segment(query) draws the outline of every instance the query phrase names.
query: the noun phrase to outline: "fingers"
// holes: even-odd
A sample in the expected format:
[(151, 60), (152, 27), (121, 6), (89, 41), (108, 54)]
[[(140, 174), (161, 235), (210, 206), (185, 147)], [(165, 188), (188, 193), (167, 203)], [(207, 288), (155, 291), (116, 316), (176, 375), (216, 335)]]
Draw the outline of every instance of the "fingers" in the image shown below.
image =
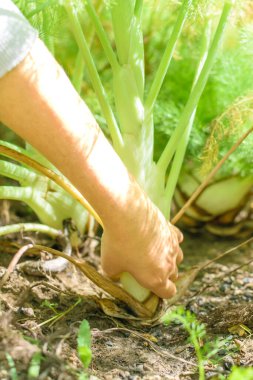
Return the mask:
[(175, 226), (173, 225), (174, 230), (176, 233), (178, 241), (179, 244), (183, 242), (183, 235), (181, 231)]
[(179, 228), (169, 222), (167, 222), (169, 226), (170, 229), (175, 233), (177, 237), (178, 243), (181, 243), (183, 240), (183, 235), (182, 233), (179, 229)]
[(169, 279), (168, 278), (166, 282), (162, 287), (158, 288), (151, 289), (157, 296), (161, 298), (166, 299), (173, 297), (176, 293), (177, 290), (175, 284)]
[[(176, 256), (174, 256), (173, 261), (172, 269), (171, 267), (170, 270), (168, 274), (168, 278), (173, 282), (177, 281), (178, 277), (178, 268), (177, 266), (182, 262), (183, 258), (183, 253), (182, 249), (178, 246)], [(168, 261), (171, 261), (171, 257), (170, 260)]]
[(179, 265), (183, 260), (183, 252), (181, 248), (179, 246), (176, 260), (177, 265)]
[(176, 264), (178, 265), (182, 262), (183, 258), (183, 252), (179, 245), (183, 240), (183, 235), (179, 229), (173, 225), (170, 224), (174, 233), (175, 233), (177, 239), (176, 250), (176, 256), (177, 254), (176, 260)]
[[(176, 293), (176, 287), (174, 283), (177, 280), (178, 276), (178, 270), (176, 266), (175, 267), (173, 274), (163, 282), (157, 281), (153, 281), (153, 286), (150, 286), (150, 283), (146, 283), (146, 281), (142, 281), (137, 278), (140, 277), (135, 275), (137, 274), (132, 274), (137, 280), (139, 282), (145, 287), (150, 289), (150, 291), (154, 293), (161, 298), (166, 299), (173, 297)], [(122, 272), (122, 270), (119, 271), (114, 268), (109, 267), (106, 265), (107, 266), (102, 266), (103, 270), (106, 274), (110, 278), (115, 281), (119, 280)]]
[(176, 267), (173, 274), (168, 278), (173, 282), (177, 282), (176, 281), (178, 278), (178, 268)]
[[(101, 246), (101, 262), (103, 270), (107, 276), (114, 280), (119, 280), (122, 272), (129, 272), (143, 286), (162, 298), (169, 298), (175, 295), (176, 291), (176, 287), (174, 283), (178, 277), (178, 271), (177, 267), (183, 259), (183, 253), (179, 245), (183, 240), (183, 235), (179, 229), (164, 220), (165, 224), (164, 223), (159, 231), (163, 231), (158, 236), (159, 240), (157, 244), (157, 238), (156, 234), (153, 245), (143, 243), (143, 247), (139, 244), (136, 249), (129, 249), (126, 241), (126, 247), (123, 245), (118, 247), (115, 242), (110, 240), (108, 236), (104, 233)], [(145, 256), (142, 251), (146, 252)], [(141, 251), (139, 256), (139, 251)]]
[(174, 258), (169, 260), (168, 261), (172, 262), (172, 266), (170, 268), (168, 273), (168, 277), (171, 281), (175, 282), (178, 278), (178, 269), (177, 265), (178, 265), (182, 262), (183, 258), (183, 253), (180, 247), (178, 247), (176, 256), (172, 257)]

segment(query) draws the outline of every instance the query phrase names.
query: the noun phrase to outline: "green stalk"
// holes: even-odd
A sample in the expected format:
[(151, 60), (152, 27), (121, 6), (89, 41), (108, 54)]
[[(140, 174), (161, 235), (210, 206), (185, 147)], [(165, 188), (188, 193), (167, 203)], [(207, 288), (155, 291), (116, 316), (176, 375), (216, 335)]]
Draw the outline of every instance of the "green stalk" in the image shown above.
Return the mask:
[(33, 182), (38, 176), (38, 175), (28, 169), (25, 168), (20, 166), (13, 163), (2, 160), (0, 160), (0, 175), (7, 177), (19, 182), (19, 183), (23, 185), (27, 185)]
[(146, 100), (145, 107), (146, 113), (150, 114), (153, 110), (153, 108), (160, 90), (169, 66), (177, 43), (182, 31), (185, 22), (187, 17), (189, 7), (191, 4), (192, 0), (184, 0), (179, 13), (177, 20), (175, 24), (169, 41), (160, 63)]
[[(53, 171), (47, 168), (31, 158), (28, 155), (20, 153), (17, 149), (12, 149), (8, 147), (9, 144), (2, 144), (0, 140), (0, 155), (6, 156), (22, 163), (23, 164), (28, 166), (40, 173), (41, 173), (45, 176), (53, 181), (70, 195), (82, 205), (98, 222), (100, 224), (103, 226), (102, 222), (100, 218), (95, 211), (89, 204), (76, 188), (67, 181), (65, 177), (60, 176)], [(50, 224), (49, 222), (44, 224)]]
[(187, 315), (181, 315), (176, 311), (170, 313), (164, 314), (161, 319), (166, 325), (167, 325), (173, 321), (176, 321), (180, 322), (189, 335), (189, 339), (193, 346), (197, 357), (197, 361), (199, 373), (199, 380), (205, 380), (204, 358), (201, 351), (201, 347), (199, 341), (200, 334), (198, 331), (198, 327), (200, 327), (195, 319), (194, 320), (186, 314)]
[(81, 88), (83, 79), (84, 67), (85, 67), (84, 62), (82, 56), (82, 54), (79, 49), (76, 59), (74, 71), (72, 79), (72, 83), (76, 90), (80, 95), (81, 92)]
[[(143, 38), (140, 19), (136, 17), (135, 12), (141, 17), (141, 1), (137, 4), (131, 0), (118, 0), (111, 6), (111, 11), (114, 34), (118, 57), (120, 62), (118, 69), (113, 71), (113, 85), (115, 104), (117, 115), (122, 133), (125, 146), (124, 158), (129, 156), (129, 150), (140, 156), (141, 145), (142, 143), (140, 136), (143, 125), (144, 117), (143, 95), (144, 93), (144, 53)], [(129, 169), (137, 164), (137, 168), (140, 164), (138, 158), (134, 164)]]
[(25, 149), (20, 147), (16, 145), (3, 140), (0, 140), (0, 145), (3, 146), (4, 146), (10, 149), (15, 150), (15, 151), (27, 156), (30, 156), (28, 157), (32, 158), (32, 155), (28, 154), (26, 150)]
[(173, 197), (178, 180), (181, 169), (189, 140), (190, 135), (191, 131), (194, 121), (196, 113), (196, 107), (188, 125), (187, 129), (184, 133), (178, 145), (172, 164), (169, 174), (165, 191), (166, 204), (163, 211), (164, 215), (167, 219), (170, 219), (171, 206), (171, 202)]
[(136, 0), (134, 12), (135, 16), (140, 20), (143, 6), (143, 0)]
[(25, 187), (25, 188), (14, 186), (0, 186), (0, 199), (16, 200), (25, 202), (26, 204), (27, 202), (27, 200), (31, 198), (32, 192), (32, 188), (30, 187)]
[[(135, 79), (138, 90), (138, 95), (141, 100), (143, 109), (144, 109), (144, 93), (145, 75), (144, 64), (145, 66), (144, 51), (144, 43), (142, 29), (141, 13), (138, 16), (134, 15), (132, 21), (132, 26), (130, 38), (129, 55), (128, 61), (127, 63), (132, 69)], [(138, 9), (138, 12), (141, 12), (142, 9)]]
[[(79, 48), (78, 53), (76, 58), (75, 67), (72, 79), (72, 83), (76, 89), (79, 94), (81, 93), (81, 87), (83, 79), (83, 75), (85, 67), (85, 63), (83, 59), (81, 52)], [(84, 22), (86, 22), (86, 27), (87, 31), (86, 36), (87, 43), (90, 50), (93, 41), (95, 29), (93, 24), (90, 21), (87, 25), (87, 21), (85, 18)], [(102, 5), (102, 0), (98, 3), (98, 8), (97, 12), (99, 12)], [(95, 8), (93, 12), (96, 12)]]
[(18, 224), (14, 224), (1, 227), (0, 228), (0, 236), (3, 236), (9, 234), (21, 232), (38, 232), (46, 234), (52, 237), (53, 238), (57, 238), (62, 236), (62, 232), (59, 230), (53, 228), (46, 225), (35, 223), (20, 223)]
[[(21, 201), (27, 204), (36, 214), (42, 223), (52, 226), (56, 228), (61, 228), (63, 220), (71, 217), (74, 221), (79, 231), (83, 234), (85, 226), (87, 223), (87, 212), (84, 210), (82, 205), (66, 193), (60, 188), (55, 191), (51, 191), (52, 182), (48, 186), (48, 180), (35, 175), (36, 176), (35, 181), (30, 183), (30, 186), (23, 187), (13, 186), (0, 186), (0, 199), (4, 199)], [(50, 190), (48, 190), (49, 186)]]
[[(41, 163), (41, 164), (46, 166), (47, 165), (48, 168), (52, 168), (56, 170), (50, 162), (48, 161), (41, 155), (30, 145), (26, 142), (26, 149), (16, 145), (3, 140), (0, 140), (0, 150), (2, 146), (3, 147), (7, 147), (5, 148), (12, 150), (15, 155), (14, 151), (15, 152), (19, 153), (22, 155), (32, 160), (36, 160)], [(38, 171), (36, 171), (31, 165), (30, 167), (27, 163), (17, 160), (20, 162), (25, 166), (28, 166), (29, 171), (38, 174)], [(16, 158), (15, 157), (6, 155), (6, 157), (16, 160)], [(45, 175), (45, 173), (43, 173), (39, 172), (40, 173)]]
[[(189, 123), (178, 145), (172, 164), (166, 186), (165, 193), (165, 198), (167, 203), (167, 207), (165, 208), (164, 213), (167, 219), (170, 219), (170, 211), (171, 203), (178, 180), (181, 169), (189, 140), (190, 135), (194, 121), (196, 113), (196, 108), (195, 108)], [(209, 48), (210, 44), (211, 32), (211, 23), (207, 22), (201, 45), (201, 55), (200, 59), (194, 80), (191, 92), (192, 92), (207, 58)]]
[(161, 156), (157, 164), (160, 173), (165, 173), (177, 148), (179, 141), (182, 137), (182, 136), (188, 125), (201, 96), (216, 58), (217, 52), (220, 46), (224, 32), (224, 30), (227, 24), (229, 15), (232, 7), (232, 3), (225, 3), (216, 32), (211, 45), (206, 61), (195, 86), (191, 94), (180, 119), (178, 125), (176, 129), (172, 135)]
[(134, 15), (135, 0), (113, 0), (110, 7), (112, 19), (113, 30), (114, 32), (115, 42), (119, 63), (123, 65), (128, 63), (131, 36), (131, 32)]
[(0, 186), (0, 199), (5, 199), (12, 200), (21, 201), (27, 204), (36, 214), (43, 224), (49, 225), (55, 228), (61, 228), (61, 224), (63, 219), (49, 203), (42, 197), (40, 192), (35, 190), (31, 187), (4, 186)]
[(82, 54), (84, 60), (93, 86), (99, 101), (102, 110), (108, 125), (112, 140), (116, 150), (120, 151), (123, 145), (122, 137), (113, 113), (108, 101), (107, 96), (104, 89), (95, 65), (92, 57), (86, 40), (77, 16), (76, 12), (67, 0), (66, 2), (65, 0), (64, 5), (67, 12), (76, 41)]
[(111, 46), (110, 42), (98, 17), (96, 11), (93, 6), (90, 0), (86, 0), (86, 8), (90, 18), (92, 21), (98, 36), (106, 55), (109, 62), (111, 66), (113, 71), (114, 71), (119, 68), (119, 64), (115, 54)]
[(202, 354), (200, 345), (198, 339), (192, 329), (188, 322), (183, 318), (184, 317), (179, 316), (177, 318), (182, 324), (188, 333), (190, 337), (190, 339), (194, 347), (198, 362), (199, 378), (199, 380), (205, 380), (205, 372), (203, 355)]
[(48, 203), (52, 206), (55, 211), (55, 214), (61, 223), (65, 219), (71, 218), (74, 222), (80, 233), (83, 234), (87, 223), (88, 217), (88, 213), (79, 202), (78, 202), (67, 194), (57, 191), (49, 191), (46, 195), (46, 199)]

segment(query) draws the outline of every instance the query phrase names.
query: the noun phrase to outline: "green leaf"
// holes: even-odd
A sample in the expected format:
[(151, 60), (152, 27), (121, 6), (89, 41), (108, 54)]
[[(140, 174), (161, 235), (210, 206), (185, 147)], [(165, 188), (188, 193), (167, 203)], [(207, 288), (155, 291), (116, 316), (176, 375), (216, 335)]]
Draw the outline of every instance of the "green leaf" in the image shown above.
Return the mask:
[(89, 378), (87, 374), (83, 373), (81, 373), (78, 378), (78, 380), (89, 380)]
[(40, 365), (42, 357), (41, 352), (36, 352), (33, 356), (31, 360), (31, 362), (28, 371), (28, 379), (30, 380), (37, 379), (39, 375), (40, 371)]
[(87, 347), (83, 346), (84, 347), (79, 347), (78, 350), (79, 356), (81, 360), (84, 367), (87, 368), (88, 368), (91, 361), (92, 355), (91, 349)]
[(18, 376), (16, 368), (15, 363), (12, 357), (9, 353), (7, 353), (5, 354), (9, 367), (10, 371), (9, 372), (11, 380), (18, 380)]
[(248, 380), (253, 378), (253, 368), (251, 367), (247, 368), (243, 368), (233, 367), (232, 373), (230, 375), (228, 379), (229, 380)]
[(81, 324), (79, 329), (77, 341), (78, 345), (78, 351), (79, 357), (83, 364), (84, 368), (88, 368), (92, 358), (91, 343), (91, 335), (90, 326), (87, 320), (83, 320)]

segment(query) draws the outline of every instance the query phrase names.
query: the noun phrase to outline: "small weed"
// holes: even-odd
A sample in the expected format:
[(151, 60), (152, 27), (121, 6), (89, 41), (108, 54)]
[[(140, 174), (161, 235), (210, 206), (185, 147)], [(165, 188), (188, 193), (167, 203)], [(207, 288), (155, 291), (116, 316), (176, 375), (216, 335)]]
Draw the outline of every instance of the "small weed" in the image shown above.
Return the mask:
[[(30, 363), (27, 373), (27, 380), (35, 380), (38, 378), (40, 371), (40, 364), (42, 359), (42, 355), (41, 352), (36, 352), (33, 356)], [(12, 356), (8, 353), (5, 354), (6, 357), (7, 363), (8, 361), (10, 379), (13, 380), (19, 380), (19, 376), (18, 375), (16, 366)]]
[[(204, 366), (206, 362), (216, 363), (220, 360), (217, 355), (221, 349), (227, 345), (228, 339), (217, 339), (211, 342), (208, 342), (206, 330), (205, 325), (197, 321), (196, 316), (190, 312), (181, 307), (171, 312), (167, 313), (162, 317), (162, 321), (167, 325), (173, 322), (180, 323), (189, 334), (189, 341), (194, 347), (196, 354), (198, 362), (199, 374), (199, 380), (205, 380), (205, 370)], [(236, 378), (232, 378), (232, 380), (237, 380)]]
[(12, 357), (9, 353), (6, 353), (5, 355), (9, 366), (10, 372), (10, 376), (11, 380), (18, 380), (18, 377), (16, 368), (15, 363)]
[(42, 358), (42, 356), (41, 352), (36, 352), (33, 356), (31, 360), (31, 362), (28, 371), (28, 380), (33, 380), (38, 378), (40, 371), (40, 366)]
[(78, 351), (79, 357), (85, 369), (87, 369), (88, 368), (92, 358), (91, 345), (91, 333), (89, 324), (87, 320), (83, 320), (80, 326), (77, 339), (78, 349)]
[(58, 313), (56, 309), (58, 306), (58, 304), (56, 303), (52, 303), (47, 300), (44, 300), (41, 305), (42, 306), (48, 308), (54, 312), (55, 314), (59, 314)]
[(78, 298), (77, 301), (66, 310), (62, 312), (58, 312), (55, 308), (56, 305), (57, 307), (57, 304), (53, 304), (46, 301), (43, 302), (43, 306), (45, 306), (52, 310), (55, 315), (43, 322), (38, 325), (39, 327), (49, 324), (47, 325), (51, 326), (57, 322), (62, 318), (64, 317), (69, 313), (82, 301), (81, 298)]
[(23, 334), (23, 336), (24, 340), (30, 343), (39, 347), (40, 347), (40, 342), (39, 340), (29, 336)]
[(228, 376), (228, 380), (252, 380), (253, 378), (253, 368), (251, 367), (247, 368), (243, 368), (233, 367), (232, 371), (229, 377)]

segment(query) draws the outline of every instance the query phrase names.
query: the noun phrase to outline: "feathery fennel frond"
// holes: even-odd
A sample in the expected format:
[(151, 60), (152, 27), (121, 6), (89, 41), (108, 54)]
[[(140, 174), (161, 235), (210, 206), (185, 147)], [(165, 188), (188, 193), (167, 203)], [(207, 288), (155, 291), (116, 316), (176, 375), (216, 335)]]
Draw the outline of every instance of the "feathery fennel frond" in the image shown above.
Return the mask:
[[(231, 25), (226, 34), (222, 49), (216, 61), (206, 87), (200, 100), (187, 152), (185, 164), (192, 162), (192, 167), (202, 165), (201, 161), (212, 164), (228, 149), (234, 141), (242, 135), (244, 128), (250, 127), (247, 123), (251, 116), (249, 110), (252, 105), (249, 99), (252, 95), (253, 89), (252, 75), (253, 69), (253, 52), (252, 45), (253, 29), (251, 24), (238, 25)], [(184, 43), (178, 47), (177, 54), (179, 58), (174, 58), (168, 75), (163, 86), (155, 111), (154, 117), (156, 128), (155, 132), (156, 144), (156, 157), (158, 156), (162, 146), (172, 133), (178, 118), (178, 114), (187, 100), (194, 75), (194, 68), (196, 64), (199, 40), (199, 34), (195, 38), (187, 39), (188, 43)], [(252, 174), (252, 155), (251, 151), (253, 145), (252, 136), (249, 136), (243, 144), (229, 159), (220, 171), (220, 175), (228, 175), (235, 172), (239, 173), (243, 176)], [(207, 139), (212, 130), (213, 126), (218, 124), (223, 131), (218, 134), (226, 137), (228, 129), (234, 132), (227, 138), (223, 139), (216, 135), (211, 137), (208, 146), (206, 146)], [(218, 123), (222, 114), (227, 114), (227, 120), (222, 119), (222, 124)], [(209, 148), (211, 156), (201, 151)], [(244, 104), (243, 108), (239, 107), (238, 101)], [(219, 140), (214, 144), (214, 137)], [(203, 31), (200, 26), (199, 33)]]
[[(246, 95), (238, 99), (231, 105), (219, 116), (213, 120), (210, 126), (211, 132), (204, 147), (201, 158), (203, 162), (200, 171), (202, 175), (206, 175), (215, 166), (223, 152), (229, 144), (232, 145), (238, 138), (241, 135), (246, 131), (253, 122), (253, 92), (251, 92)], [(253, 175), (253, 158), (252, 154), (253, 138), (251, 135), (244, 141), (243, 148), (238, 148), (238, 150), (235, 154), (237, 158), (238, 163), (244, 163), (243, 167), (240, 167), (240, 172), (241, 176), (246, 175)], [(236, 161), (235, 163), (235, 168), (231, 168), (231, 173), (238, 173)], [(235, 160), (235, 155), (230, 160)], [(229, 162), (226, 165), (231, 166)]]
[(18, 7), (34, 28), (38, 30), (40, 38), (42, 39), (50, 50), (53, 51), (55, 39), (59, 38), (61, 35), (62, 29), (66, 19), (66, 16), (59, 4), (59, 0), (32, 0), (28, 2), (20, 0), (16, 0), (15, 2)]

